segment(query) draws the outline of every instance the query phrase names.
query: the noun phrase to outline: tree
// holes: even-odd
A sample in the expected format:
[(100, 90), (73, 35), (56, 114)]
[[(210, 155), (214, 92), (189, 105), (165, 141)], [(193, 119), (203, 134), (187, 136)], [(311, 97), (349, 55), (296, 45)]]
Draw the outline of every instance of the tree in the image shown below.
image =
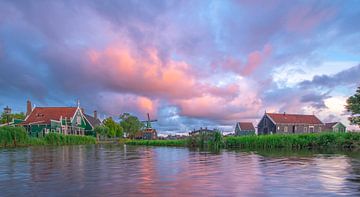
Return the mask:
[(123, 137), (123, 128), (110, 117), (106, 119), (103, 122), (104, 126), (108, 128), (108, 136), (111, 137)]
[(108, 127), (104, 126), (96, 126), (94, 129), (94, 130), (98, 139), (99, 135), (100, 136), (104, 137), (108, 135), (109, 129)]
[(4, 113), (2, 113), (0, 119), (0, 123), (3, 124), (9, 122), (10, 122), (14, 119), (24, 120), (25, 119), (25, 115), (22, 111), (21, 113), (9, 114), (8, 115)]
[(351, 112), (351, 116), (349, 118), (350, 124), (355, 125), (356, 125), (360, 126), (360, 87), (358, 87), (356, 93), (352, 96), (349, 97), (346, 102), (347, 102), (346, 109), (349, 112)]
[(130, 115), (129, 113), (125, 113), (121, 115), (120, 116), (120, 124), (124, 130), (125, 134), (131, 138), (134, 138), (136, 133), (140, 131), (144, 126), (144, 125), (136, 116)]

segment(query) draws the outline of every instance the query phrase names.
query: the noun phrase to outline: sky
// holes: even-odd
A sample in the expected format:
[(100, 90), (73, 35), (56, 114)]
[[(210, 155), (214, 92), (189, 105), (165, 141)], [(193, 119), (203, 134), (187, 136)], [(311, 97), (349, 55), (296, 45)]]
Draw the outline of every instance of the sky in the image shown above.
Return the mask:
[(348, 126), (348, 113), (344, 108), (347, 98), (352, 95), (360, 84), (360, 5), (358, 1), (312, 1), (204, 0), (137, 0), (131, 1), (65, 0), (61, 1), (33, 0), (0, 0), (0, 107), (10, 106), (15, 112), (25, 112), (27, 99), (37, 106), (76, 106), (77, 99), (88, 114), (97, 109), (102, 119), (109, 116), (118, 117), (120, 113), (129, 112), (144, 120), (148, 112), (151, 117), (158, 120), (154, 126), (160, 134), (173, 133), (184, 133), (201, 127), (218, 128), (224, 131), (232, 131), (237, 121), (250, 121), (256, 125), (265, 112), (316, 114), (323, 122), (341, 121)]

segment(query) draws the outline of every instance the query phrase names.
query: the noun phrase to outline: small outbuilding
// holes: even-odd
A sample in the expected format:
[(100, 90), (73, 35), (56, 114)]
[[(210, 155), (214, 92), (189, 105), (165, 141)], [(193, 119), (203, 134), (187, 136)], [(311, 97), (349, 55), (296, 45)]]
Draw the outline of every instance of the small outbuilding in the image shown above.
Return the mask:
[(346, 132), (346, 126), (340, 122), (332, 122), (328, 123), (325, 123), (325, 126), (324, 131), (339, 132)]
[(251, 122), (238, 122), (235, 127), (235, 135), (239, 136), (246, 135), (255, 135), (255, 128)]

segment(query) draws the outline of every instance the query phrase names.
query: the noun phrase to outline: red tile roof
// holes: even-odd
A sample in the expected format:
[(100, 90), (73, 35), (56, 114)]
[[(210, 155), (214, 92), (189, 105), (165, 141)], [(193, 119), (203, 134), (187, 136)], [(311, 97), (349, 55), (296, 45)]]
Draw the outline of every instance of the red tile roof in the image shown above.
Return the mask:
[(291, 123), (302, 124), (324, 124), (314, 115), (305, 115), (295, 114), (271, 113), (267, 113), (268, 116), (276, 123), (286, 123), (293, 124)]
[(22, 123), (23, 125), (40, 123), (38, 124), (50, 124), (51, 120), (60, 120), (60, 117), (65, 118), (65, 117), (69, 119), (73, 117), (77, 109), (77, 107), (35, 107), (28, 117), (26, 119), (24, 123)]
[(250, 122), (238, 122), (239, 125), (241, 130), (254, 130), (255, 132), (255, 129), (252, 123)]

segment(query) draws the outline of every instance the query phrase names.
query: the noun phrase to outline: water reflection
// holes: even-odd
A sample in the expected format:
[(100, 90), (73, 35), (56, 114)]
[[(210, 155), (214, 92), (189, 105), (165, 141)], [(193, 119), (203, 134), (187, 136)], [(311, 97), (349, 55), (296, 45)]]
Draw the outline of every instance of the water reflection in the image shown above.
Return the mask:
[(14, 149), (0, 149), (0, 196), (114, 196), (205, 196), (301, 196), (328, 196), (345, 195), (356, 196), (360, 195), (360, 158), (358, 153), (335, 153), (297, 152), (244, 152), (237, 150), (225, 150), (215, 153), (184, 148), (150, 147), (118, 146), (114, 145), (93, 145), (87, 146), (37, 147)]

